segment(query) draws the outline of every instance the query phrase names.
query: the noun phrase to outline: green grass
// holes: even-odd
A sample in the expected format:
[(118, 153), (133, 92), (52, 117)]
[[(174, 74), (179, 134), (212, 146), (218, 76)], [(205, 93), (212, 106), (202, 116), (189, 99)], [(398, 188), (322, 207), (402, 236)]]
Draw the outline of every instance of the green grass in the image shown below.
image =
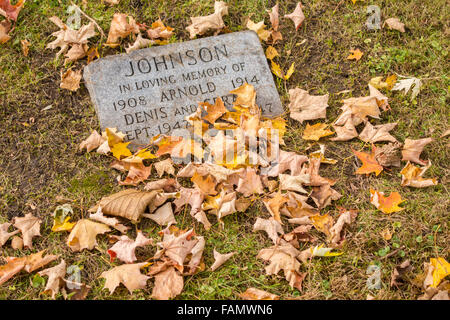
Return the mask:
[[(448, 61), (449, 7), (439, 0), (419, 2), (413, 0), (350, 2), (312, 0), (303, 3), (306, 20), (296, 33), (292, 21), (281, 18), (281, 30), (284, 39), (275, 46), (282, 57), (276, 59), (284, 71), (295, 61), (296, 71), (288, 82), (276, 81), (284, 106), (288, 103), (287, 89), (298, 86), (314, 94), (329, 94), (328, 123), (337, 118), (343, 97), (368, 95), (367, 83), (373, 77), (394, 73), (425, 78), (421, 92), (414, 101), (400, 92), (387, 92), (392, 110), (383, 114), (378, 123), (398, 122), (398, 127), (391, 133), (399, 140), (432, 137), (436, 140), (425, 148), (422, 158), (431, 160), (433, 164), (427, 176), (439, 178), (439, 186), (423, 189), (400, 187), (399, 168), (390, 168), (377, 177), (358, 176), (353, 173), (359, 165), (349, 148), (360, 149), (363, 145), (360, 141), (332, 142), (326, 140), (327, 156), (339, 160), (336, 165), (323, 165), (320, 175), (338, 180), (335, 189), (344, 195), (335, 205), (359, 209), (357, 222), (347, 230), (343, 255), (335, 258), (317, 258), (300, 269), (307, 274), (302, 292), (291, 289), (282, 276), (265, 276), (263, 261), (255, 259), (259, 250), (271, 244), (263, 233), (252, 233), (252, 226), (256, 218), (270, 216), (259, 201), (245, 213), (237, 213), (225, 218), (225, 227), (222, 231), (217, 223), (207, 232), (185, 210), (177, 216), (180, 226), (186, 228), (194, 227), (207, 241), (203, 260), (207, 268), (213, 263), (212, 248), (222, 252), (237, 251), (236, 255), (216, 272), (204, 271), (185, 279), (185, 287), (179, 299), (234, 299), (248, 287), (252, 286), (278, 294), (283, 298), (320, 299), (365, 299), (368, 293), (379, 299), (416, 299), (421, 291), (408, 283), (397, 289), (389, 286), (392, 269), (405, 259), (410, 259), (414, 268), (413, 274), (422, 273), (424, 262), (438, 255), (449, 260), (448, 214), (449, 208), (449, 138), (439, 138), (450, 126)], [(0, 159), (0, 222), (9, 221), (12, 217), (32, 212), (44, 220), (39, 241), (35, 241), (33, 250), (16, 251), (6, 246), (0, 249), (3, 256), (19, 256), (47, 248), (49, 253), (60, 254), (67, 264), (76, 264), (82, 267), (82, 281), (93, 287), (88, 299), (149, 299), (154, 281), (149, 281), (146, 289), (137, 291), (132, 295), (122, 286), (111, 295), (103, 287), (104, 279), (98, 278), (102, 272), (118, 264), (109, 262), (107, 253), (108, 237), (98, 237), (99, 245), (95, 250), (73, 254), (65, 244), (66, 234), (50, 232), (52, 213), (61, 197), (69, 199), (75, 211), (75, 219), (87, 216), (87, 210), (102, 197), (121, 189), (116, 182), (117, 172), (109, 168), (109, 158), (99, 155), (78, 152), (78, 145), (99, 124), (85, 86), (74, 93), (59, 88), (60, 72), (64, 67), (62, 58), (55, 59), (56, 52), (45, 48), (54, 38), (49, 35), (58, 29), (47, 19), (55, 14), (64, 21), (70, 16), (66, 11), (71, 2), (28, 0), (9, 42), (0, 46), (0, 144), (2, 148)], [(212, 13), (213, 1), (201, 0), (146, 1), (122, 0), (118, 6), (111, 7), (98, 1), (88, 1), (83, 10), (107, 32), (114, 12), (130, 13), (140, 22), (151, 23), (160, 17), (169, 26), (174, 27), (176, 36), (170, 41), (187, 41), (189, 33), (184, 29), (190, 22), (189, 17)], [(231, 31), (245, 30), (246, 17), (269, 24), (267, 12), (276, 1), (250, 0), (230, 0), (225, 23)], [(0, 286), (0, 299), (44, 299), (42, 283), (35, 288), (29, 285), (35, 274), (22, 273)], [(406, 201), (404, 211), (385, 216), (369, 203), (369, 188), (387, 192), (398, 191)], [(370, 31), (365, 28), (367, 4), (375, 4), (381, 7), (383, 18), (398, 17), (409, 29), (403, 34), (393, 30)], [(289, 119), (285, 150), (306, 154), (309, 143), (301, 139), (304, 126)], [(373, 263), (381, 265), (382, 289), (368, 291), (366, 268)], [(124, 46), (114, 49), (102, 47), (98, 36), (91, 39), (90, 45), (98, 45), (101, 57), (124, 52)], [(160, 228), (148, 220), (139, 224), (139, 228), (156, 238)], [(346, 60), (351, 48), (358, 48), (365, 53), (359, 62)], [(280, 1), (280, 16), (295, 9), (296, 1)], [(154, 247), (137, 249), (139, 259), (147, 259), (154, 254)], [(32, 43), (28, 57), (22, 56), (20, 41), (26, 38)], [(387, 228), (395, 230), (393, 240), (385, 241), (379, 233)], [(403, 246), (402, 250), (387, 258), (381, 256)], [(327, 210), (336, 218), (338, 209), (331, 205)], [(324, 239), (322, 234), (312, 231), (317, 238)], [(85, 61), (73, 63), (79, 69)], [(51, 104), (51, 109), (40, 111)], [(349, 89), (350, 93), (338, 94)]]

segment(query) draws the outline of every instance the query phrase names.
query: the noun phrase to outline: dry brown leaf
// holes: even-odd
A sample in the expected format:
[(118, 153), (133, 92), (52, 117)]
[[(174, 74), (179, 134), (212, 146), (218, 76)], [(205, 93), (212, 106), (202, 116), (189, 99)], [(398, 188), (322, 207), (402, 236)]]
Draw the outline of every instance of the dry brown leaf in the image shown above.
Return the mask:
[(170, 225), (172, 224), (176, 224), (176, 222), (175, 218), (173, 214), (172, 206), (170, 202), (168, 202), (162, 206), (157, 209), (154, 214), (143, 214), (142, 216), (146, 218), (150, 218), (158, 224), (162, 226)]
[(283, 235), (284, 231), (280, 223), (273, 218), (272, 217), (268, 219), (263, 219), (258, 217), (253, 227), (253, 232), (260, 231), (265, 231), (270, 239), (272, 240), (275, 245), (279, 242), (279, 238), (278, 234)]
[(106, 251), (110, 256), (111, 263), (116, 258), (128, 264), (132, 263), (137, 260), (135, 254), (135, 249), (138, 247), (142, 247), (153, 243), (153, 240), (145, 237), (141, 231), (138, 231), (137, 235), (135, 240), (130, 239), (129, 237), (125, 235), (119, 237), (115, 236), (118, 240), (111, 248)]
[(298, 249), (300, 247), (299, 242), (310, 242), (312, 243), (317, 241), (317, 238), (316, 238), (310, 234), (309, 233), (309, 232), (312, 227), (312, 225), (300, 225), (288, 233), (283, 236), (283, 239)]
[(397, 123), (391, 123), (378, 125), (374, 126), (368, 122), (367, 122), (365, 127), (361, 133), (359, 134), (359, 138), (363, 141), (369, 143), (373, 143), (381, 141), (387, 141), (395, 143), (398, 142), (393, 136), (388, 133), (392, 130), (397, 126)]
[(106, 279), (104, 286), (104, 288), (107, 288), (110, 292), (111, 295), (122, 282), (129, 291), (131, 295), (134, 290), (146, 288), (147, 280), (151, 277), (141, 274), (140, 269), (148, 265), (147, 261), (142, 263), (130, 264), (126, 264), (115, 267), (113, 269), (103, 272), (100, 277)]
[(279, 190), (272, 198), (267, 198), (263, 199), (263, 202), (269, 212), (276, 221), (282, 224), (280, 213), (280, 209), (288, 200), (284, 195), (283, 196)]
[(142, 214), (146, 212), (147, 207), (153, 202), (158, 193), (157, 191), (145, 192), (138, 190), (130, 189), (126, 189), (112, 195), (102, 198), (97, 205), (88, 210), (95, 213), (100, 205), (104, 214), (122, 217), (126, 218), (134, 222), (138, 221)]
[(100, 145), (106, 141), (106, 139), (99, 134), (96, 130), (93, 130), (91, 134), (88, 138), (84, 140), (80, 143), (79, 150), (87, 149), (85, 150), (88, 152), (98, 148)]
[(337, 135), (337, 136), (330, 139), (332, 141), (347, 141), (352, 139), (358, 136), (358, 134), (351, 118), (350, 118), (345, 122), (344, 126), (339, 126), (333, 125), (333, 129), (334, 129)]
[(82, 76), (81, 73), (81, 69), (76, 71), (72, 71), (72, 69), (69, 69), (63, 74), (61, 70), (61, 80), (60, 87), (71, 91), (77, 91), (80, 87), (80, 81)]
[(22, 238), (18, 236), (14, 236), (11, 241), (11, 247), (16, 250), (22, 250), (23, 248), (23, 242)]
[(278, 163), (272, 164), (267, 174), (268, 176), (272, 177), (276, 177), (280, 174), (285, 172), (286, 170), (290, 170), (292, 176), (296, 176), (300, 175), (301, 171), (302, 164), (308, 161), (308, 157), (303, 155), (296, 154), (295, 152), (287, 152), (279, 149)]
[(315, 96), (309, 95), (308, 92), (299, 88), (289, 89), (290, 103), (288, 107), (290, 111), (290, 117), (295, 120), (302, 122), (306, 120), (312, 120), (322, 118), (326, 118), (326, 108), (328, 107), (328, 103), (329, 95)]
[(216, 195), (217, 191), (215, 190), (217, 183), (214, 177), (210, 175), (209, 174), (205, 176), (201, 175), (196, 172), (195, 172), (191, 179), (197, 189), (198, 188), (203, 194), (208, 195)]
[(271, 11), (268, 11), (272, 27), (271, 36), (273, 45), (274, 44), (278, 41), (283, 39), (282, 38), (282, 33), (278, 30), (279, 28), (279, 7), (278, 3), (273, 7), (272, 7)]
[(202, 35), (210, 30), (214, 30), (217, 35), (225, 26), (222, 17), (228, 14), (228, 5), (223, 1), (215, 1), (214, 8), (214, 13), (207, 16), (191, 17), (192, 24), (187, 27), (186, 29), (190, 34), (191, 39), (198, 35)]
[(399, 31), (403, 33), (405, 32), (405, 24), (401, 22), (400, 21), (398, 18), (389, 18), (384, 21), (383, 26), (386, 25), (390, 28), (388, 29), (394, 29)]
[(9, 238), (20, 232), (20, 230), (16, 230), (11, 232), (8, 232), (9, 227), (13, 224), (9, 223), (2, 223), (4, 224), (0, 224), (0, 248), (7, 242)]
[(257, 257), (266, 261), (269, 261), (270, 263), (265, 269), (267, 275), (276, 275), (281, 270), (283, 270), (286, 279), (289, 283), (292, 288), (302, 289), (302, 282), (305, 275), (299, 272), (300, 266), (300, 262), (295, 258), (299, 255), (299, 251), (295, 249), (292, 245), (285, 243), (287, 244), (273, 246), (269, 248), (263, 249), (258, 253)]
[[(374, 96), (370, 95), (365, 97), (354, 97), (342, 100), (344, 104), (341, 108), (342, 112), (340, 116), (335, 120), (334, 124), (337, 126), (344, 126), (348, 120), (351, 120), (354, 126), (356, 126), (363, 122), (367, 121), (367, 116), (374, 118), (379, 119), (380, 113), (379, 106), (383, 106), (387, 104), (387, 99), (381, 99), (381, 97)], [(371, 87), (369, 84), (369, 88)]]
[(95, 214), (91, 213), (90, 212), (89, 219), (97, 221), (112, 227), (116, 229), (122, 233), (126, 233), (129, 228), (129, 227), (119, 223), (119, 220), (115, 218), (109, 218), (104, 216), (101, 207), (99, 206)]
[(175, 297), (181, 293), (183, 289), (184, 283), (183, 276), (178, 273), (174, 267), (170, 267), (167, 269), (155, 275), (155, 284), (152, 293), (152, 297), (158, 300), (167, 300)]
[(215, 271), (234, 255), (237, 253), (235, 252), (228, 253), (226, 254), (222, 254), (216, 251), (216, 250), (214, 247), (213, 253), (215, 261), (211, 267), (211, 271)]
[(408, 161), (405, 167), (401, 170), (400, 174), (402, 175), (402, 179), (401, 186), (407, 186), (419, 188), (427, 187), (437, 185), (437, 179), (435, 178), (426, 179), (422, 177), (431, 166), (431, 161), (428, 161), (428, 163), (425, 167), (419, 168), (413, 165)]
[(139, 27), (136, 22), (132, 16), (128, 16), (127, 14), (115, 13), (111, 22), (110, 29), (108, 35), (106, 46), (113, 47), (113, 48), (118, 46), (121, 38), (125, 38), (131, 34), (140, 34)]
[(284, 16), (284, 18), (288, 18), (292, 20), (295, 26), (296, 30), (298, 30), (298, 29), (304, 20), (305, 18), (304, 14), (302, 10), (302, 5), (299, 1), (294, 11), (290, 14)]
[(309, 175), (309, 182), (304, 184), (310, 186), (320, 186), (326, 184), (334, 185), (336, 181), (326, 178), (320, 176), (319, 173), (320, 166), (321, 162), (321, 159), (316, 157), (311, 157), (309, 160), (309, 165), (304, 171), (305, 174)]
[(405, 278), (405, 274), (411, 271), (412, 267), (409, 260), (406, 260), (399, 265), (395, 267), (392, 273), (391, 278), (390, 286), (393, 287), (393, 286), (397, 287), (403, 283), (406, 279)]
[(68, 296), (68, 294), (71, 294), (70, 299), (71, 300), (85, 300), (91, 288), (91, 287), (83, 283), (80, 283), (64, 279), (63, 280), (66, 284), (67, 289), (63, 289), (63, 295), (66, 300), (67, 300)]
[(343, 196), (340, 193), (333, 189), (332, 190), (331, 186), (328, 184), (317, 187), (313, 187), (313, 190), (311, 194), (311, 197), (315, 203), (318, 207), (320, 209), (324, 208), (331, 204), (332, 199), (333, 200), (337, 200)]
[(343, 228), (345, 224), (349, 225), (355, 221), (357, 215), (357, 211), (355, 210), (343, 210), (340, 214), (338, 219), (336, 223), (329, 229), (330, 233), (329, 237), (331, 246), (337, 246), (341, 244), (343, 240), (342, 231)]
[(0, 22), (0, 44), (4, 44), (5, 43), (11, 39), (11, 36), (9, 36), (9, 32), (11, 28), (11, 22), (7, 20), (4, 20)]
[(279, 178), (280, 184), (279, 186), (280, 190), (287, 190), (294, 191), (302, 193), (308, 193), (303, 187), (303, 185), (307, 185), (311, 182), (309, 174), (300, 174), (296, 176), (285, 174), (279, 174)]
[(59, 257), (55, 255), (47, 255), (43, 257), (45, 250), (40, 251), (40, 252), (21, 257), (5, 257), (6, 264), (0, 266), (0, 285), (1, 285), (8, 280), (18, 273), (23, 269), (27, 272), (30, 273), (40, 268), (54, 260)]
[(202, 118), (207, 121), (211, 124), (214, 124), (217, 119), (218, 119), (224, 114), (228, 111), (225, 106), (221, 98), (219, 96), (215, 101), (214, 105), (210, 104), (211, 103), (205, 102), (199, 103), (200, 106), (205, 110), (207, 114)]
[(319, 215), (310, 216), (309, 218), (312, 222), (314, 226), (317, 230), (322, 232), (328, 236), (326, 237), (331, 237), (331, 233), (330, 229), (331, 229), (334, 223), (334, 219), (328, 213), (324, 215), (317, 214)]
[(61, 29), (51, 34), (57, 38), (52, 42), (47, 45), (47, 48), (54, 49), (59, 47), (60, 49), (56, 56), (58, 57), (62, 54), (65, 54), (65, 63), (72, 62), (82, 58), (86, 56), (88, 49), (88, 39), (96, 35), (95, 29), (95, 25), (91, 22), (87, 25), (82, 26), (80, 29), (76, 30), (70, 28), (57, 17), (53, 16), (54, 17), (48, 18)]
[[(25, 57), (27, 57), (29, 52), (29, 48), (31, 44), (27, 39), (23, 39), (25, 40), (21, 40), (22, 52)], [(0, 41), (1, 43), (1, 39)]]
[(103, 233), (111, 231), (109, 227), (104, 224), (91, 221), (87, 219), (80, 219), (71, 231), (67, 240), (67, 244), (74, 252), (84, 250), (82, 249), (87, 249), (91, 250), (97, 245), (96, 236)]
[(145, 185), (144, 190), (148, 191), (157, 190), (163, 190), (166, 192), (174, 192), (178, 187), (178, 182), (174, 179), (170, 178), (172, 179), (162, 179), (154, 181), (149, 182)]
[(428, 144), (434, 141), (433, 140), (432, 138), (423, 138), (425, 139), (420, 139), (416, 140), (406, 139), (402, 150), (402, 161), (410, 161), (416, 163), (420, 165), (427, 165), (428, 161), (420, 159), (420, 155), (424, 147)]
[(260, 194), (264, 193), (264, 190), (261, 179), (254, 168), (246, 168), (246, 171), (241, 176), (238, 181), (238, 186), (236, 190), (244, 195), (244, 197), (248, 197), (254, 194)]
[(131, 52), (139, 49), (148, 47), (150, 45), (155, 43), (155, 42), (149, 39), (147, 39), (143, 38), (141, 34), (139, 33), (134, 43), (125, 48), (126, 52), (129, 53)]
[(132, 163), (129, 167), (129, 171), (127, 176), (125, 180), (123, 181), (118, 181), (119, 185), (130, 185), (135, 186), (144, 181), (147, 180), (151, 172), (152, 165), (148, 166), (148, 167), (141, 163)]
[(56, 294), (59, 293), (60, 288), (63, 283), (63, 279), (66, 274), (66, 264), (64, 260), (62, 260), (61, 263), (54, 267), (43, 270), (38, 272), (39, 276), (48, 276), (47, 283), (43, 293), (47, 294), (51, 294), (52, 299), (55, 299)]
[(147, 33), (150, 39), (159, 39), (157, 38), (167, 39), (171, 37), (174, 29), (168, 26), (165, 26), (161, 19), (156, 20), (158, 21), (153, 22), (151, 26), (147, 31)]
[(24, 246), (28, 248), (32, 248), (32, 238), (36, 236), (40, 236), (40, 226), (43, 220), (33, 216), (30, 212), (23, 217), (16, 217), (14, 220), (14, 226), (21, 231), (23, 240)]
[(401, 145), (399, 142), (393, 144), (391, 143), (375, 149), (375, 158), (376, 160), (381, 166), (386, 167), (392, 166), (399, 167), (401, 163), (400, 158), (400, 154), (399, 149)]
[(12, 5), (10, 0), (3, 0), (1, 1), (0, 2), (0, 15), (6, 16), (5, 17), (9, 20), (11, 20), (16, 21), (20, 12), (26, 1), (27, 0), (18, 0), (15, 5)]
[(168, 227), (162, 231), (163, 236), (163, 240), (156, 245), (162, 249), (155, 254), (155, 258), (159, 258), (163, 254), (169, 258), (176, 262), (179, 267), (183, 266), (188, 255), (192, 253), (192, 251), (198, 243), (198, 242), (203, 240), (193, 239), (194, 233), (193, 229), (190, 230), (179, 235), (174, 234), (170, 231), (170, 227)]
[(154, 163), (154, 168), (156, 169), (157, 173), (160, 178), (162, 177), (164, 173), (166, 173), (170, 175), (175, 175), (175, 169), (173, 166), (173, 162), (171, 158), (167, 158), (167, 159)]
[(244, 292), (240, 294), (240, 297), (244, 300), (279, 300), (279, 296), (270, 293), (256, 288), (249, 288)]

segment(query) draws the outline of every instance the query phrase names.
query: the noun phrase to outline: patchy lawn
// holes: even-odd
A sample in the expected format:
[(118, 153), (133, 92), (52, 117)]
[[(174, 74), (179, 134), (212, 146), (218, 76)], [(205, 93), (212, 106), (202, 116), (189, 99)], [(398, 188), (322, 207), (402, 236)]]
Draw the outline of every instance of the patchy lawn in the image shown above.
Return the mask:
[[(430, 137), (435, 141), (426, 147), (421, 157), (433, 161), (427, 176), (439, 178), (438, 186), (421, 189), (400, 187), (400, 168), (390, 168), (377, 177), (354, 175), (359, 164), (349, 148), (360, 150), (365, 144), (357, 139), (347, 142), (334, 142), (324, 139), (328, 156), (338, 160), (337, 165), (324, 165), (320, 175), (338, 180), (334, 188), (344, 196), (327, 209), (333, 216), (337, 216), (336, 206), (359, 209), (358, 219), (347, 231), (343, 255), (333, 258), (315, 259), (301, 268), (308, 273), (301, 292), (291, 288), (282, 276), (265, 276), (263, 261), (255, 258), (259, 250), (272, 244), (265, 234), (251, 232), (256, 217), (270, 217), (264, 205), (258, 201), (245, 214), (237, 213), (224, 218), (225, 226), (223, 231), (216, 222), (208, 232), (191, 217), (187, 208), (176, 217), (181, 227), (192, 227), (207, 240), (204, 255), (206, 267), (213, 263), (212, 248), (222, 252), (238, 252), (224, 266), (215, 272), (206, 270), (185, 279), (185, 287), (178, 299), (235, 299), (248, 287), (256, 287), (278, 295), (282, 298), (321, 299), (365, 299), (369, 293), (377, 299), (416, 299), (422, 292), (408, 283), (398, 288), (390, 288), (390, 278), (394, 267), (406, 259), (410, 259), (416, 275), (423, 272), (423, 263), (436, 256), (449, 258), (449, 138), (439, 138), (450, 127), (448, 62), (449, 8), (443, 0), (423, 1), (408, 0), (363, 2), (311, 0), (303, 2), (306, 19), (296, 33), (291, 20), (281, 19), (281, 30), (284, 39), (274, 46), (282, 56), (277, 61), (285, 71), (294, 61), (297, 69), (286, 84), (277, 78), (276, 83), (286, 111), (289, 99), (286, 90), (297, 86), (314, 94), (330, 94), (327, 122), (333, 121), (340, 112), (343, 98), (369, 95), (367, 85), (371, 78), (395, 73), (424, 79), (422, 90), (414, 100), (400, 92), (386, 92), (392, 111), (382, 113), (381, 120), (372, 123), (398, 122), (398, 127), (391, 133), (400, 141)], [(99, 154), (79, 152), (78, 145), (94, 129), (100, 129), (87, 89), (83, 86), (75, 93), (59, 88), (60, 72), (64, 69), (63, 58), (55, 59), (56, 50), (44, 49), (54, 38), (49, 35), (58, 29), (47, 19), (55, 14), (64, 21), (70, 16), (66, 11), (71, 2), (62, 0), (28, 0), (20, 15), (11, 40), (0, 47), (0, 144), (2, 148), (0, 159), (0, 224), (30, 212), (44, 220), (41, 230), (42, 237), (35, 241), (33, 250), (16, 251), (7, 246), (1, 248), (2, 256), (18, 256), (47, 249), (49, 253), (62, 255), (68, 265), (75, 264), (82, 267), (82, 281), (92, 287), (89, 299), (149, 299), (153, 285), (151, 280), (145, 290), (138, 290), (132, 295), (122, 286), (111, 295), (103, 289), (104, 279), (99, 279), (100, 274), (117, 264), (109, 262), (107, 237), (98, 236), (99, 248), (74, 255), (65, 243), (68, 233), (51, 233), (51, 214), (62, 199), (69, 199), (75, 213), (75, 220), (88, 215), (86, 211), (102, 197), (123, 189), (116, 182), (117, 172), (109, 168), (110, 159)], [(159, 18), (176, 30), (171, 42), (186, 41), (190, 38), (185, 28), (190, 22), (189, 17), (212, 13), (213, 0), (179, 0), (157, 1), (121, 0), (119, 5), (111, 7), (96, 0), (90, 0), (82, 7), (82, 1), (74, 1), (107, 32), (114, 12), (131, 14), (137, 21), (149, 23)], [(252, 15), (252, 21), (269, 20), (267, 12), (277, 1), (247, 0), (229, 0), (229, 15), (223, 18), (230, 31), (244, 30), (247, 16)], [(29, 299), (48, 298), (41, 294), (42, 286), (32, 287), (29, 282), (33, 275), (23, 273), (0, 286), (0, 299)], [(403, 211), (386, 216), (369, 203), (369, 188), (387, 192), (398, 191), (406, 201)], [(405, 33), (384, 29), (376, 31), (365, 28), (367, 2), (380, 6), (383, 18), (397, 17), (408, 26)], [(310, 142), (300, 139), (305, 126), (285, 116), (288, 123), (284, 150), (305, 154)], [(381, 267), (381, 290), (369, 290), (366, 286), (368, 266), (375, 263)], [(124, 52), (123, 46), (113, 49), (103, 47), (98, 36), (90, 40), (91, 45), (97, 43), (101, 57)], [(155, 238), (161, 228), (147, 219), (138, 226)], [(280, 15), (292, 12), (297, 1), (280, 1)], [(347, 60), (349, 49), (359, 48), (364, 54), (360, 61)], [(154, 254), (154, 246), (137, 250), (138, 258), (146, 259)], [(29, 57), (23, 57), (20, 42), (23, 38), (31, 42)], [(392, 239), (386, 242), (380, 233), (387, 228), (394, 232)], [(313, 230), (315, 237), (323, 239), (323, 234)], [(73, 64), (78, 68), (85, 64), (83, 60)]]

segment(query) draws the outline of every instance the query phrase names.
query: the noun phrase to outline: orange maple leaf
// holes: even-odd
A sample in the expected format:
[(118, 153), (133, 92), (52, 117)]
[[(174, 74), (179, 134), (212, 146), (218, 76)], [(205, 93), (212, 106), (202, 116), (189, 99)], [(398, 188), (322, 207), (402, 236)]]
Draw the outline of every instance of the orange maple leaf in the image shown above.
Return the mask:
[(355, 49), (350, 49), (349, 51), (351, 54), (346, 58), (349, 60), (354, 60), (359, 61), (363, 55), (363, 52), (358, 49), (354, 50)]
[(383, 170), (383, 167), (379, 164), (375, 158), (375, 148), (373, 145), (371, 154), (369, 154), (362, 152), (356, 151), (352, 149), (352, 151), (360, 160), (363, 164), (360, 168), (357, 169), (356, 174), (369, 174), (373, 172), (375, 172), (377, 177)]
[(375, 206), (384, 213), (389, 214), (394, 212), (398, 212), (403, 210), (406, 208), (398, 207), (399, 204), (405, 201), (401, 199), (401, 195), (397, 192), (393, 192), (387, 197), (385, 197), (383, 192), (379, 192), (372, 189), (370, 189), (370, 195), (371, 193), (370, 202)]

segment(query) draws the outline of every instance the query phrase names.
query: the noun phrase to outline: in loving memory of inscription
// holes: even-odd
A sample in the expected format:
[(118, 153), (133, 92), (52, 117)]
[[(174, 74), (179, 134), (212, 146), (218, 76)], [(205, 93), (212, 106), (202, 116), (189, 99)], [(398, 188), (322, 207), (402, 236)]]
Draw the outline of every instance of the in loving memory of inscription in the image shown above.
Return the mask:
[(126, 134), (125, 140), (130, 141), (135, 145), (146, 145), (151, 137), (158, 134), (167, 134), (176, 129), (186, 128), (189, 124), (185, 119), (186, 116), (195, 112), (199, 102), (205, 101), (214, 104), (216, 97), (221, 97), (226, 107), (231, 110), (235, 96), (228, 93), (246, 82), (256, 87), (257, 103), (262, 109), (263, 115), (274, 116), (281, 114), (283, 110), (275, 84), (257, 35), (252, 31), (244, 31), (185, 42), (138, 50), (131, 53), (112, 56), (97, 60), (84, 67), (84, 79), (98, 115), (102, 131), (107, 127), (116, 128)]

